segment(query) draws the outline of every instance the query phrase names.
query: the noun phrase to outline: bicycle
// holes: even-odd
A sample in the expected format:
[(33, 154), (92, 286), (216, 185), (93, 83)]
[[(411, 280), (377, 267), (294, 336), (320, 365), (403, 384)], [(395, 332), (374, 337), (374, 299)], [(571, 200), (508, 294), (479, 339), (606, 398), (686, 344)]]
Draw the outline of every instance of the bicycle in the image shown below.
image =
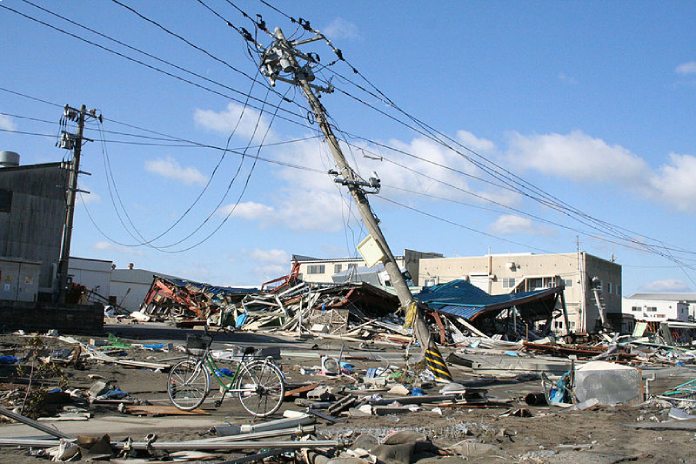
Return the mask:
[(237, 395), (242, 406), (250, 414), (257, 417), (268, 417), (278, 410), (284, 398), (285, 388), (284, 377), (280, 370), (269, 357), (263, 360), (246, 360), (255, 351), (255, 347), (246, 347), (234, 373), (229, 375), (218, 367), (210, 351), (213, 338), (206, 330), (205, 334), (187, 335), (186, 351), (191, 357), (178, 363), (169, 372), (167, 393), (173, 405), (182, 410), (189, 411), (199, 407), (210, 393), (210, 375), (218, 382), (222, 396), (215, 401), (215, 408), (220, 407), (225, 397), (228, 393)]

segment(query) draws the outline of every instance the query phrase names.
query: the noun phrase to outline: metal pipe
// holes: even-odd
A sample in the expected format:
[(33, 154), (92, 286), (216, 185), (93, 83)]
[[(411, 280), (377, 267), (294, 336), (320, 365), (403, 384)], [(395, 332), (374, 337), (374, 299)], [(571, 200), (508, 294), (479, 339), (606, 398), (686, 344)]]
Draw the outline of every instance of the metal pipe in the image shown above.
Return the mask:
[(56, 429), (48, 426), (17, 413), (0, 406), (0, 414), (8, 417), (16, 421), (24, 424), (34, 428), (45, 433), (58, 438), (71, 439), (75, 438), (63, 433)]
[(294, 450), (289, 449), (279, 448), (280, 449), (275, 449), (242, 457), (232, 460), (228, 461), (224, 461), (220, 464), (242, 464), (252, 462), (260, 461), (267, 458), (276, 456), (293, 451)]
[(181, 443), (219, 443), (232, 442), (264, 438), (269, 438), (297, 434), (306, 434), (315, 432), (315, 427), (311, 425), (309, 426), (300, 426), (292, 428), (277, 430), (272, 430), (260, 432), (239, 434), (205, 439), (186, 441)]
[[(111, 442), (111, 446), (115, 450), (131, 449), (136, 450), (158, 450), (177, 451), (200, 450), (237, 450), (271, 448), (295, 449), (312, 448), (329, 448), (344, 447), (349, 444), (342, 440), (314, 440), (310, 441), (244, 441), (228, 443), (182, 442)], [(49, 448), (59, 445), (59, 440), (47, 439), (0, 438), (0, 446), (23, 446), (41, 448)]]
[(306, 415), (296, 418), (285, 418), (258, 424), (247, 424), (241, 425), (241, 431), (244, 433), (259, 432), (273, 430), (279, 430), (297, 426), (314, 424), (316, 420), (313, 416)]

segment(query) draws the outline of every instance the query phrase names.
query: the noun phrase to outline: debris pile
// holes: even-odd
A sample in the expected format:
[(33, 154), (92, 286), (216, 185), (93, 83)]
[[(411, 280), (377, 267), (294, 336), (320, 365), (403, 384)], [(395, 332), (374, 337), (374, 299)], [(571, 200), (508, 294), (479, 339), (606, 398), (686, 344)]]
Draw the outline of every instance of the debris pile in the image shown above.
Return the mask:
[(151, 286), (146, 295), (139, 311), (132, 313), (132, 317), (140, 321), (152, 321), (171, 320), (176, 322), (180, 325), (193, 325), (202, 323), (212, 316), (218, 315), (228, 306), (237, 302), (247, 294), (254, 292), (257, 290), (251, 289), (213, 286), (181, 279), (168, 279), (158, 276), (154, 276)]

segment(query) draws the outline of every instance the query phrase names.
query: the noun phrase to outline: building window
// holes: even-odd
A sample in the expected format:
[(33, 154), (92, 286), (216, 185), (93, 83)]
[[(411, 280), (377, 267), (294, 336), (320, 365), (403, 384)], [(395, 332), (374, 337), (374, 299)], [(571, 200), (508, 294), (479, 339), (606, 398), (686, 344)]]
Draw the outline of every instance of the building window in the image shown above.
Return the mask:
[(563, 281), (566, 288), (571, 287), (572, 287), (573, 281), (572, 279), (564, 279)]
[(529, 286), (528, 288), (532, 290), (544, 288), (544, 285), (543, 278), (534, 278), (529, 280)]
[(611, 282), (608, 282), (607, 285), (607, 291), (610, 295), (613, 291), (613, 286)]
[(324, 274), (325, 272), (325, 265), (321, 264), (322, 265), (308, 265), (307, 268), (307, 274)]
[(657, 307), (646, 307), (646, 311), (651, 312), (655, 312), (657, 311)]
[(351, 263), (347, 265), (347, 269), (349, 270), (353, 270), (357, 269), (357, 264), (355, 263)]
[(334, 273), (340, 273), (342, 270), (342, 264), (335, 264), (334, 267)]
[(515, 286), (515, 278), (507, 277), (503, 277), (502, 282), (503, 289), (504, 288), (514, 288)]
[(641, 312), (641, 310), (642, 308), (638, 306), (632, 306), (631, 309), (632, 312)]
[(0, 189), (0, 212), (8, 213), (11, 212), (12, 200), (12, 190)]

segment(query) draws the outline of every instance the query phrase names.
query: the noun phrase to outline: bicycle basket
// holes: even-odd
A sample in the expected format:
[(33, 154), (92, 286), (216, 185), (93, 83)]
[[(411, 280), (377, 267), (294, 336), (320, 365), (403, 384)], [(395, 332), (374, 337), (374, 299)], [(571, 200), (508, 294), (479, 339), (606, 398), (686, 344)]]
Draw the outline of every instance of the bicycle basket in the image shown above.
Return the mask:
[(187, 334), (186, 343), (186, 352), (190, 355), (199, 356), (203, 354), (205, 350), (209, 348), (212, 342), (212, 336), (208, 335), (198, 334)]

